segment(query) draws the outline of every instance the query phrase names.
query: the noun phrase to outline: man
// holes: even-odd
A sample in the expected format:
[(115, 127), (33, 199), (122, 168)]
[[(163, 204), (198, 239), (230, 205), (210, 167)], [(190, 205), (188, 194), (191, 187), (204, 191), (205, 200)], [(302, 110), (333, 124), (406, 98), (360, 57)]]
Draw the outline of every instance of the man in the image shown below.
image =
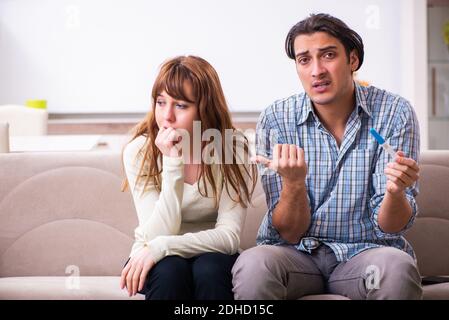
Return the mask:
[[(352, 299), (420, 299), (422, 295), (421, 281), (413, 250), (402, 235), (413, 223), (418, 210), (415, 201), (419, 171), (417, 163), (419, 151), (419, 130), (416, 116), (408, 101), (400, 97), (374, 87), (362, 87), (354, 81), (353, 74), (362, 65), (364, 52), (362, 38), (341, 20), (326, 14), (315, 14), (292, 27), (286, 39), (286, 54), (295, 61), (297, 72), (305, 92), (276, 102), (261, 114), (257, 127), (257, 160), (260, 169), (270, 169), (261, 176), (269, 210), (261, 223), (257, 240), (258, 246), (242, 252), (233, 269), (235, 299), (297, 299), (306, 295), (327, 293), (343, 295)], [(394, 160), (370, 134), (372, 127), (397, 151)], [(273, 132), (278, 140), (272, 142)]]

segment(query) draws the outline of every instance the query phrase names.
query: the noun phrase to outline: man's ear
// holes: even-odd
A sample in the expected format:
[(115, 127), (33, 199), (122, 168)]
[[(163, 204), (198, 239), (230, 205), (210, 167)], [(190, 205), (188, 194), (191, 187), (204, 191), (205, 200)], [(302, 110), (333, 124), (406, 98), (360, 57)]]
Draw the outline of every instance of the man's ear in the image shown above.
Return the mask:
[(357, 52), (355, 49), (351, 51), (350, 56), (350, 57), (349, 61), (351, 66), (351, 71), (354, 72), (356, 71), (359, 65), (359, 59), (357, 53)]

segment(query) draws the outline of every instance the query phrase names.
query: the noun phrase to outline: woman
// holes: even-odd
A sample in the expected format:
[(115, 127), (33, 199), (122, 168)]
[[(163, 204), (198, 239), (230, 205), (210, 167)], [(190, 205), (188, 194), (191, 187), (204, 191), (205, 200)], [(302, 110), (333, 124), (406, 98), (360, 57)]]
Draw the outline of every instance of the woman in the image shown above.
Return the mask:
[[(193, 56), (183, 56), (169, 60), (163, 64), (153, 86), (152, 95), (152, 108), (144, 120), (136, 126), (134, 137), (124, 150), (123, 159), (127, 180), (126, 186), (130, 186), (140, 224), (135, 231), (135, 241), (128, 261), (121, 274), (121, 288), (127, 288), (130, 296), (139, 293), (145, 294), (146, 299), (233, 299), (231, 269), (238, 255), (240, 235), (257, 176), (255, 165), (242, 164), (248, 157), (249, 150), (246, 138), (234, 129), (218, 76), (213, 67), (204, 59)], [(209, 143), (202, 141), (202, 134), (211, 131), (220, 133)], [(234, 139), (224, 139), (230, 129), (234, 138), (241, 142), (240, 147), (233, 144)]]

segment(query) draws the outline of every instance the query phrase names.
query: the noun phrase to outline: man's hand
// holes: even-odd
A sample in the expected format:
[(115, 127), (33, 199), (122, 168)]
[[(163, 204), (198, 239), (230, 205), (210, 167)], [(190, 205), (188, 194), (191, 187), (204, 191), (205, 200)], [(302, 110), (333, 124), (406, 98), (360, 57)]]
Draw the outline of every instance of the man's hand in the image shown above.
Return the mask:
[(309, 227), (311, 219), (310, 208), (307, 197), (307, 191), (305, 185), (305, 181), (307, 173), (307, 166), (305, 162), (304, 150), (296, 145), (282, 144), (276, 144), (273, 149), (273, 159), (270, 160), (262, 156), (255, 156), (254, 161), (264, 164), (267, 168), (277, 171), (282, 178), (282, 189), (279, 200), (273, 211), (272, 218), (273, 226), (287, 243), (294, 244), (298, 243), (303, 235)]
[(161, 127), (155, 140), (155, 144), (159, 149), (163, 155), (171, 157), (180, 157), (180, 149), (178, 145), (182, 138), (181, 134), (176, 131), (173, 127), (165, 128)]
[(394, 161), (387, 164), (387, 166), (384, 171), (387, 177), (387, 190), (379, 211), (378, 220), (380, 229), (384, 232), (389, 233), (398, 233), (404, 229), (413, 214), (411, 206), (406, 198), (405, 189), (413, 185), (419, 179), (419, 166), (413, 159), (404, 157), (406, 156), (402, 151), (398, 151)]
[(414, 160), (410, 158), (406, 158), (404, 153), (401, 151), (399, 151), (395, 154), (397, 155), (394, 162), (388, 163), (384, 171), (387, 177), (387, 192), (394, 194), (399, 194), (405, 191), (405, 189), (411, 186), (418, 180), (419, 176), (419, 168), (418, 164)]
[(130, 259), (121, 274), (120, 285), (121, 289), (127, 288), (130, 297), (136, 294), (137, 292), (142, 290), (149, 272), (154, 265), (154, 262), (149, 252), (148, 247), (144, 247), (137, 252), (135, 256)]
[(282, 144), (276, 144), (273, 149), (273, 159), (271, 160), (259, 155), (255, 156), (253, 160), (264, 165), (270, 169), (278, 172), (282, 176), (284, 184), (297, 184), (303, 182), (304, 184), (307, 173), (307, 166), (305, 162), (304, 150), (296, 145)]

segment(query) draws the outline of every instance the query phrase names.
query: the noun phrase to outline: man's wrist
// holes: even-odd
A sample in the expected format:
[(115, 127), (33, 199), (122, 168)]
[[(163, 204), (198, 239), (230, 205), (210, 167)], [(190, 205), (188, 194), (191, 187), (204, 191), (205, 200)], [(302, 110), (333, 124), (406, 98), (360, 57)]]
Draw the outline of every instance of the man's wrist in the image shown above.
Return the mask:
[(298, 192), (306, 189), (306, 186), (305, 181), (298, 180), (294, 181), (283, 180), (283, 189), (286, 189), (293, 192)]
[(389, 197), (393, 199), (402, 199), (406, 197), (405, 194), (405, 190), (404, 190), (397, 192), (394, 193), (390, 191), (387, 188), (386, 195)]

